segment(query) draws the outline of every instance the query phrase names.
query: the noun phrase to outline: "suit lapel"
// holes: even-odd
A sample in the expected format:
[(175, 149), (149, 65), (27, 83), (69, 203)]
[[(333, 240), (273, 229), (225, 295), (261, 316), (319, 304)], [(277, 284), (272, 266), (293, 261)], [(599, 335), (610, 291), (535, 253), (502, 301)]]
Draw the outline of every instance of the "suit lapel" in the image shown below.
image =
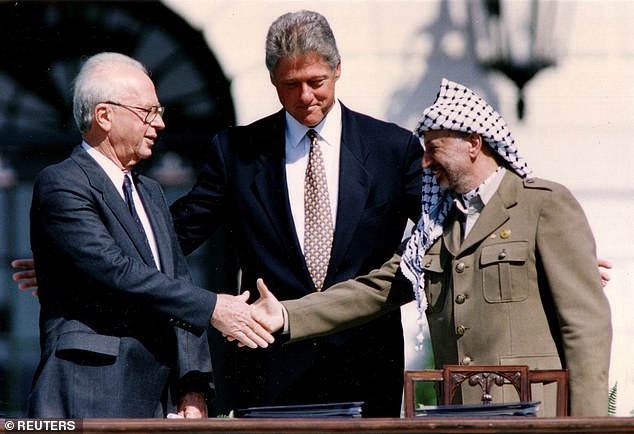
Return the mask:
[[(368, 155), (368, 151), (359, 136), (355, 120), (351, 111), (342, 105), (342, 131), (340, 157), (340, 175), (335, 233), (329, 269), (325, 282), (325, 286), (331, 285), (336, 277), (331, 270), (337, 269), (345, 256), (362, 216), (371, 183), (371, 176), (364, 167), (364, 162)], [(284, 111), (280, 111), (271, 123), (267, 125), (268, 130), (262, 132), (260, 137), (270, 137), (270, 143), (267, 147), (267, 152), (263, 152), (261, 157), (262, 169), (255, 177), (253, 187), (270, 221), (270, 226), (276, 233), (282, 243), (290, 249), (291, 256), (298, 266), (306, 270), (306, 281), (312, 283), (305, 264), (305, 260), (300, 247), (292, 217), (285, 174), (285, 126)]]
[(444, 226), (443, 231), (443, 241), (447, 249), (452, 256), (457, 256), (461, 249), (461, 232), (462, 234), (461, 222), (458, 216), (458, 210), (454, 204), (452, 210), (447, 218), (447, 222)]
[[(285, 171), (285, 115), (283, 109), (273, 117), (272, 121), (268, 123), (256, 139), (263, 137), (269, 137), (260, 156), (261, 170), (255, 175), (252, 188), (256, 196), (269, 220), (269, 227), (276, 233), (282, 246), (289, 249), (294, 260), (299, 269), (305, 268), (305, 261), (300, 247), (295, 228), (290, 207), (288, 190)], [(305, 276), (309, 277), (307, 271)]]
[(360, 138), (353, 113), (342, 104), (342, 131), (340, 155), (338, 206), (333, 246), (328, 273), (325, 282), (325, 288), (333, 283), (335, 278), (331, 270), (338, 269), (348, 250), (363, 213), (369, 192), (372, 177), (363, 166), (368, 154), (368, 150)]
[(101, 167), (81, 146), (77, 146), (74, 150), (71, 156), (77, 163), (87, 174), (91, 187), (100, 194), (105, 207), (109, 208), (126, 232), (137, 249), (141, 258), (149, 265), (154, 266), (151, 251), (144, 237), (140, 232), (127, 207), (123, 199), (108, 176)]

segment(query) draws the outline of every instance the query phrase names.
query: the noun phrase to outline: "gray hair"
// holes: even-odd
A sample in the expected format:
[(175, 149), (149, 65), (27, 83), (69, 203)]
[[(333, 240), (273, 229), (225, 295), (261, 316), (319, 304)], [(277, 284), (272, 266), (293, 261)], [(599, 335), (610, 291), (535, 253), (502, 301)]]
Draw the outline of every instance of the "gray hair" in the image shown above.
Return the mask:
[(111, 52), (102, 52), (89, 57), (82, 66), (74, 81), (73, 108), (73, 113), (76, 125), (81, 132), (84, 133), (89, 130), (93, 120), (94, 110), (97, 104), (111, 100), (115, 94), (116, 88), (116, 84), (111, 80), (104, 80), (102, 76), (96, 77), (109, 69), (114, 65), (128, 65), (138, 69), (149, 75), (145, 67), (138, 61), (128, 56), (119, 53)]
[(266, 39), (266, 55), (265, 59), (267, 68), (271, 76), (281, 58), (307, 54), (313, 52), (318, 53), (328, 65), (335, 69), (340, 62), (340, 57), (334, 35), (325, 17), (316, 12), (305, 10), (287, 13), (274, 20), (270, 27)]

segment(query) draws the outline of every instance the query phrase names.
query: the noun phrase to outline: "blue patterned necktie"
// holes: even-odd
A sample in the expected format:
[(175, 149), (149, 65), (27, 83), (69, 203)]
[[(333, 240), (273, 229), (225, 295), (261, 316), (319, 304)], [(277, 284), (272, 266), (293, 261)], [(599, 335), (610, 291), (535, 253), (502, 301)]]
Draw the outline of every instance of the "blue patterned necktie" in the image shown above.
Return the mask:
[(334, 231), (323, 156), (319, 145), (316, 131), (311, 129), (306, 133), (311, 141), (308, 163), (305, 176), (304, 193), (304, 202), (305, 206), (304, 215), (305, 230), (304, 237), (304, 255), (308, 269), (317, 291), (322, 290), (328, 267), (331, 251)]
[(128, 207), (129, 211), (143, 236), (146, 238), (146, 235), (141, 221), (137, 213), (134, 203), (132, 193), (132, 185), (130, 177), (128, 174), (124, 175), (123, 189), (124, 193), (125, 201)]
[(123, 188), (125, 201), (127, 205), (128, 209), (136, 224), (148, 249), (154, 265), (160, 270), (160, 266), (157, 260), (156, 262), (155, 256), (150, 245), (150, 242), (148, 238), (141, 220), (136, 210), (134, 203), (132, 192), (132, 183), (130, 175), (126, 174), (124, 176)]

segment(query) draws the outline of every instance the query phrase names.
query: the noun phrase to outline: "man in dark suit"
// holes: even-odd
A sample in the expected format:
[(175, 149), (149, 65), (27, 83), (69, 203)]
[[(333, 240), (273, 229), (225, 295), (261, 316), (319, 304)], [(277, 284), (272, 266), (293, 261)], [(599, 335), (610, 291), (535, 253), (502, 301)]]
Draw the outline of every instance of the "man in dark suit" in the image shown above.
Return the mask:
[[(281, 300), (295, 299), (376, 268), (389, 258), (400, 242), (408, 217), (416, 220), (420, 209), (421, 146), (419, 140), (409, 131), (350, 110), (335, 99), (335, 85), (341, 70), (339, 54), (331, 29), (323, 16), (308, 10), (283, 15), (270, 26), (266, 44), (266, 64), (284, 110), (246, 126), (227, 129), (214, 138), (207, 163), (191, 192), (171, 206), (175, 226), (185, 254), (192, 251), (213, 233), (221, 222), (226, 222), (242, 273), (242, 288), (254, 288), (258, 277), (263, 276), (276, 295)], [(399, 416), (402, 396), (403, 338), (399, 311), (356, 329), (290, 346), (274, 345), (263, 351), (248, 351), (227, 346), (227, 351), (237, 351), (235, 360), (225, 366), (236, 366), (232, 392), (235, 396), (234, 408), (261, 405), (333, 402), (347, 400), (364, 401), (363, 416)], [(315, 226), (333, 228), (325, 244), (327, 271), (316, 272), (311, 250), (311, 219), (307, 216), (305, 206), (309, 201), (304, 178), (311, 160), (311, 140), (305, 135), (309, 129), (314, 129), (325, 167), (329, 221)]]
[(41, 360), (34, 378), (28, 409), (29, 417), (80, 418), (125, 417), (163, 417), (171, 408), (170, 402), (179, 403), (178, 412), (185, 417), (206, 416), (206, 399), (212, 396), (212, 374), (208, 344), (205, 331), (210, 321), (224, 333), (234, 336), (249, 346), (265, 345), (273, 338), (264, 332), (261, 337), (240, 325), (258, 326), (249, 319), (245, 296), (216, 295), (192, 284), (161, 189), (157, 182), (131, 172), (140, 160), (150, 157), (157, 133), (164, 128), (163, 113), (152, 82), (143, 66), (129, 57), (116, 53), (102, 53), (89, 58), (77, 76), (74, 94), (74, 115), (84, 139), (69, 158), (42, 171), (35, 182), (31, 212), (31, 240), (39, 282)]

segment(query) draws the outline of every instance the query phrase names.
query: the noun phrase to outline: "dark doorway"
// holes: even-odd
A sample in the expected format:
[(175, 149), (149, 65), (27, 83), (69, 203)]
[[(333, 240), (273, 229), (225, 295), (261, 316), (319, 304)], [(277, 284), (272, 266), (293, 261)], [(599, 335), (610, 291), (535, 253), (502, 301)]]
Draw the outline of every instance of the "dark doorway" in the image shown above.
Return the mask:
[[(11, 278), (10, 259), (31, 256), (28, 237), (28, 216), (33, 178), (44, 166), (66, 158), (81, 138), (72, 118), (72, 81), (85, 57), (101, 51), (115, 51), (127, 54), (141, 61), (151, 73), (161, 102), (166, 108), (165, 121), (168, 128), (159, 136), (153, 158), (139, 166), (140, 171), (148, 172), (164, 184), (169, 201), (189, 188), (192, 178), (184, 175), (196, 173), (204, 160), (205, 149), (216, 132), (236, 122), (228, 81), (201, 33), (159, 1), (0, 1), (0, 176), (0, 205), (0, 416), (23, 416), (33, 371), (39, 359), (37, 319), (39, 306), (35, 299), (19, 291)], [(209, 288), (235, 287), (235, 264), (224, 246), (222, 231), (215, 238), (188, 258), (196, 283)], [(171, 176), (161, 177), (166, 161)]]
[[(235, 122), (234, 109), (227, 80), (200, 32), (196, 30), (162, 3), (155, 1), (94, 1), (8, 1), (0, 3), (0, 149), (10, 163), (17, 166), (21, 178), (29, 178), (46, 163), (65, 157), (80, 138), (72, 119), (71, 82), (84, 57), (103, 51), (115, 51), (127, 54), (141, 61), (151, 73), (162, 103), (166, 108), (166, 129), (159, 138), (158, 153), (174, 152), (194, 162), (199, 161), (205, 145), (215, 132)], [(161, 159), (153, 157), (152, 165)]]

